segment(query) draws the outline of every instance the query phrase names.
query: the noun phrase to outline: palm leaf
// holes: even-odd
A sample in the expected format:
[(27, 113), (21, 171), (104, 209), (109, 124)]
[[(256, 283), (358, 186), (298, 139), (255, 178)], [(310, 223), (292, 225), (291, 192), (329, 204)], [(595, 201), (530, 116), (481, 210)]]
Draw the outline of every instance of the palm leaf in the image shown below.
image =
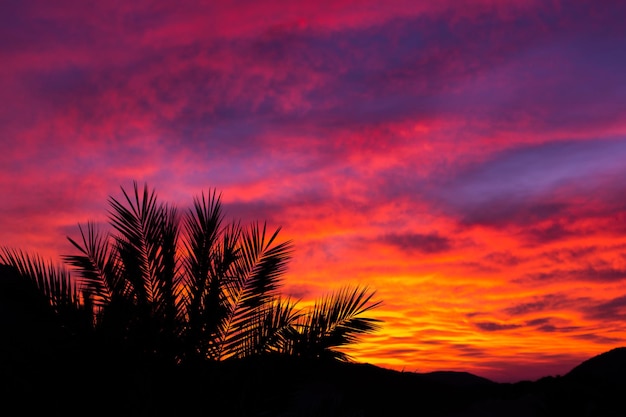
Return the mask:
[(233, 271), (236, 271), (236, 265), (241, 255), (239, 244), (242, 234), (242, 228), (238, 222), (233, 222), (222, 230), (219, 242), (213, 251), (206, 289), (202, 298), (202, 324), (204, 332), (202, 336), (205, 347), (203, 351), (209, 359), (220, 360), (223, 354), (225, 341), (228, 333), (233, 309), (233, 302), (229, 288), (236, 279)]
[(173, 207), (163, 206), (161, 210), (160, 222), (156, 244), (157, 248), (153, 255), (154, 259), (154, 281), (152, 285), (152, 302), (155, 308), (155, 312), (170, 321), (178, 318), (177, 310), (179, 299), (181, 277), (180, 270), (180, 263), (178, 257), (178, 247), (179, 231), (177, 215), (177, 210)]
[(119, 272), (115, 257), (109, 244), (108, 236), (99, 233), (94, 223), (88, 222), (85, 230), (80, 224), (78, 225), (81, 236), (81, 244), (69, 237), (67, 238), (73, 246), (79, 250), (82, 255), (68, 255), (63, 257), (66, 262), (76, 268), (82, 279), (81, 283), (85, 291), (89, 293), (96, 307), (100, 309), (105, 305), (109, 304), (114, 297), (125, 297), (125, 286)]
[(66, 269), (58, 265), (53, 265), (50, 261), (45, 261), (37, 255), (30, 255), (22, 251), (3, 247), (0, 251), (0, 262), (15, 268), (19, 275), (33, 283), (39, 292), (47, 300), (48, 304), (63, 324), (76, 330), (83, 329), (88, 322), (81, 301), (77, 286)]
[(284, 299), (279, 296), (264, 304), (262, 308), (257, 309), (254, 319), (249, 321), (250, 328), (243, 331), (238, 332), (233, 339), (234, 345), (239, 348), (234, 352), (234, 356), (241, 357), (274, 353), (285, 354), (289, 353), (291, 349), (291, 342), (296, 331), (294, 325), (303, 313), (297, 308), (297, 302), (292, 301), (290, 298)]
[(186, 337), (193, 350), (204, 350), (198, 345), (202, 339), (204, 319), (204, 303), (210, 282), (210, 277), (216, 261), (218, 248), (218, 242), (222, 233), (221, 226), (223, 218), (221, 207), (220, 197), (214, 190), (206, 196), (203, 192), (200, 198), (196, 197), (193, 202), (193, 208), (188, 211), (184, 219), (184, 230), (183, 247), (186, 252), (182, 262), (184, 274), (181, 284), (183, 305), (187, 320), (187, 332)]
[(152, 293), (154, 289), (155, 275), (155, 269), (154, 260), (158, 250), (158, 230), (162, 220), (162, 209), (157, 204), (155, 191), (149, 192), (145, 185), (141, 199), (136, 181), (133, 185), (134, 193), (134, 199), (122, 188), (126, 203), (110, 196), (109, 201), (112, 208), (109, 212), (110, 223), (119, 234), (115, 236), (117, 243), (116, 249), (123, 267), (123, 272), (126, 280), (131, 284), (133, 293), (138, 303), (145, 306), (152, 298)]
[(295, 348), (295, 354), (303, 356), (322, 357), (330, 357), (341, 360), (349, 360), (350, 358), (347, 354), (336, 349), (356, 342), (362, 335), (374, 332), (379, 328), (380, 320), (366, 317), (359, 316), (380, 305), (381, 301), (373, 303), (369, 302), (375, 293), (369, 291), (367, 287), (361, 288), (357, 287), (353, 288), (344, 287), (337, 292), (325, 297), (320, 301), (316, 302), (312, 310), (299, 325), (299, 340)]
[(52, 307), (56, 309), (60, 307), (69, 305), (78, 307), (80, 303), (80, 299), (75, 282), (73, 282), (68, 271), (60, 266), (55, 266), (51, 263), (45, 261), (37, 255), (32, 256), (20, 250), (15, 250), (3, 247), (0, 251), (0, 262), (14, 267), (20, 275), (30, 280), (35, 284), (39, 291), (47, 297)]
[(258, 313), (257, 309), (261, 307), (275, 295), (286, 267), (292, 251), (292, 245), (291, 241), (275, 244), (276, 237), (281, 229), (277, 229), (268, 239), (266, 225), (261, 226), (257, 222), (243, 232), (241, 239), (240, 253), (234, 265), (233, 273), (227, 281), (226, 294), (228, 305), (228, 311), (224, 321), (220, 357), (229, 357), (237, 354), (241, 349), (239, 345), (243, 343), (249, 332)]
[(220, 197), (214, 189), (206, 198), (203, 192), (200, 198), (194, 198), (194, 207), (188, 211), (184, 221), (185, 238), (183, 245), (186, 252), (186, 257), (184, 261), (185, 276), (186, 280), (185, 284), (195, 290), (191, 298), (199, 300), (196, 294), (201, 294), (207, 281), (212, 262), (214, 250), (221, 233), (221, 226), (223, 219)]
[(109, 212), (110, 222), (116, 232), (113, 236), (115, 243), (114, 247), (120, 267), (121, 275), (130, 295), (131, 303), (121, 302), (115, 307), (114, 322), (122, 322), (128, 330), (127, 337), (141, 348), (168, 357), (177, 356), (180, 348), (178, 340), (184, 329), (185, 313), (183, 306), (184, 296), (182, 288), (181, 263), (178, 252), (179, 230), (179, 220), (176, 208), (158, 203), (155, 191), (150, 191), (146, 185), (141, 193), (135, 181), (131, 195), (122, 188), (124, 199), (109, 198), (111, 208)]
[(184, 336), (186, 340), (187, 355), (206, 357), (217, 359), (223, 327), (223, 320), (228, 310), (224, 289), (225, 278), (238, 256), (237, 243), (241, 235), (241, 229), (238, 223), (232, 223), (225, 227), (222, 226), (223, 219), (221, 197), (214, 189), (206, 196), (203, 192), (201, 196), (194, 198), (193, 208), (188, 211), (184, 220), (183, 246), (185, 253), (183, 260), (182, 305), (186, 315), (187, 323)]

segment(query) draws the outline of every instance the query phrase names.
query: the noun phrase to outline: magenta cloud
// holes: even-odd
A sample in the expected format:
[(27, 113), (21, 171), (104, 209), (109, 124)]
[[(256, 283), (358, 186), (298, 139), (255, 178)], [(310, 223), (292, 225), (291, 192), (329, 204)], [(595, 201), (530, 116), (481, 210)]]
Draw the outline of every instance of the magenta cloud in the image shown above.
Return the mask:
[[(136, 181), (154, 186), (160, 196), (184, 209), (194, 195), (216, 189), (222, 192), (227, 215), (245, 221), (266, 220), (295, 242), (296, 250), (287, 291), (306, 298), (345, 280), (372, 284), (385, 296), (390, 330), (360, 352), (384, 361), (384, 346), (406, 361), (418, 350), (426, 364), (469, 365), (458, 357), (475, 358), (475, 369), (503, 376), (502, 368), (518, 351), (490, 360), (496, 346), (516, 346), (510, 339), (523, 329), (541, 334), (560, 333), (590, 352), (622, 339), (601, 322), (609, 314), (623, 315), (626, 262), (623, 256), (626, 210), (624, 179), (626, 154), (625, 83), (626, 3), (619, 1), (348, 1), (292, 2), (275, 1), (209, 2), (123, 1), (90, 2), (27, 0), (0, 3), (0, 246), (20, 247), (57, 257), (72, 249), (64, 237), (77, 233), (77, 222), (106, 222), (107, 198)], [(533, 339), (526, 352), (539, 351), (528, 372), (540, 372), (551, 357), (567, 365), (579, 358), (546, 351), (544, 339)], [(564, 311), (571, 316), (565, 321), (552, 320), (551, 313)], [(594, 290), (584, 296), (583, 284)], [(480, 317), (466, 316), (480, 309)]]

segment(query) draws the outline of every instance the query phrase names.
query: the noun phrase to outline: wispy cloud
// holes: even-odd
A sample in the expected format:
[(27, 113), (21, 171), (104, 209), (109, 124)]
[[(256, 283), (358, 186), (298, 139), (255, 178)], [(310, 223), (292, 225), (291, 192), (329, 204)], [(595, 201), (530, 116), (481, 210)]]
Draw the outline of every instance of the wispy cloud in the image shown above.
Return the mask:
[(160, 1), (82, 3), (35, 1), (0, 3), (0, 122), (2, 126), (0, 161), (0, 246), (20, 247), (54, 257), (72, 250), (65, 237), (76, 232), (76, 223), (91, 220), (106, 223), (106, 199), (137, 180), (155, 187), (159, 196), (185, 209), (193, 195), (215, 188), (222, 192), (227, 216), (244, 221), (265, 220), (273, 227), (283, 226), (281, 237), (295, 240), (296, 251), (285, 281), (286, 292), (305, 301), (346, 282), (370, 284), (384, 301), (379, 313), (386, 321), (383, 332), (357, 347), (356, 357), (401, 369), (464, 369), (507, 380), (514, 374), (541, 376), (550, 360), (561, 361), (553, 370), (561, 372), (581, 357), (558, 353), (578, 349), (584, 357), (620, 343), (625, 334), (611, 317), (622, 317), (623, 285), (626, 274), (626, 186), (626, 128), (622, 108), (626, 101), (624, 44), (626, 9), (624, 2), (467, 1), (420, 2), (400, 0), (293, 2), (266, 1), (169, 3)]
[(488, 332), (508, 330), (515, 329), (522, 327), (522, 324), (506, 323), (484, 322), (478, 322), (474, 324), (480, 329)]
[(437, 232), (433, 233), (425, 234), (418, 233), (390, 234), (385, 235), (380, 239), (383, 242), (399, 248), (400, 250), (411, 253), (412, 252), (420, 252), (425, 254), (441, 252), (444, 252), (448, 250), (452, 247), (452, 243), (449, 238), (441, 236)]

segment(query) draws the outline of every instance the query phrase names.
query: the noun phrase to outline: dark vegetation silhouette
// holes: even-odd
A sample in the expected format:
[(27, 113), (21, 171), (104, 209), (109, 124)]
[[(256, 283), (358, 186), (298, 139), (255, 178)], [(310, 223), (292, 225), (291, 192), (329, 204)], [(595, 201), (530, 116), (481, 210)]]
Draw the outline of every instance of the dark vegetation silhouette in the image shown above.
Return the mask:
[(159, 203), (154, 192), (134, 185), (131, 194), (122, 189), (123, 199), (110, 198), (110, 231), (100, 231), (93, 222), (79, 227), (80, 238), (70, 240), (78, 253), (63, 258), (70, 269), (17, 249), (0, 248), (0, 403), (7, 414), (154, 416), (187, 415), (212, 416), (426, 416), (449, 417), (490, 416), (626, 416), (623, 394), (626, 390), (626, 348), (617, 348), (582, 363), (566, 375), (512, 383), (498, 383), (464, 372), (400, 372), (351, 361), (343, 349), (381, 325), (379, 320), (363, 316), (378, 305), (368, 287), (346, 287), (317, 301), (311, 309), (299, 309), (298, 302), (280, 295), (280, 285), (293, 249), (292, 242), (278, 242), (278, 230), (268, 232), (265, 225), (255, 223), (245, 227), (237, 222), (225, 223), (219, 195), (214, 191), (194, 199), (192, 208), (180, 214), (174, 206)]
[[(380, 320), (363, 315), (381, 303), (370, 301), (375, 293), (366, 287), (345, 287), (320, 299), (309, 309), (298, 308), (298, 301), (281, 295), (279, 291), (293, 248), (292, 242), (278, 242), (279, 229), (269, 232), (265, 224), (254, 223), (244, 227), (239, 221), (225, 222), (220, 195), (214, 190), (193, 199), (193, 207), (181, 214), (176, 207), (158, 201), (155, 191), (144, 186), (142, 191), (135, 181), (132, 192), (122, 189), (123, 198), (110, 197), (109, 216), (111, 231), (102, 231), (92, 222), (79, 226), (80, 239), (68, 238), (78, 253), (63, 258), (77, 277), (73, 277), (69, 269), (23, 251), (4, 247), (0, 250), (3, 278), (0, 289), (5, 341), (11, 341), (3, 354), (3, 367), (15, 373), (22, 366), (45, 375), (80, 370), (88, 382), (119, 370), (121, 376), (136, 371), (135, 377), (145, 378), (147, 374), (160, 373), (160, 377), (151, 378), (150, 385), (167, 372), (213, 367), (218, 370), (216, 363), (246, 361), (247, 367), (274, 356), (294, 358), (303, 361), (337, 360), (346, 361), (351, 359), (342, 348), (357, 341), (360, 336), (378, 330)], [(67, 369), (51, 369), (54, 363), (68, 365)], [(143, 400), (139, 394), (134, 404), (141, 409)], [(100, 391), (107, 386), (104, 378), (98, 381)], [(231, 381), (236, 392), (238, 381)]]

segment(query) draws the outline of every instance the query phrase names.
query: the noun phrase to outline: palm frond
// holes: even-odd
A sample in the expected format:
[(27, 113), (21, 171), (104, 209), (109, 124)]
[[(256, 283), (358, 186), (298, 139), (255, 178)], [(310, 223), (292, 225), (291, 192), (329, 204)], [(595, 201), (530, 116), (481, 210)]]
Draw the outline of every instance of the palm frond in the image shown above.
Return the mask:
[(154, 270), (153, 257), (157, 252), (156, 242), (158, 238), (155, 235), (160, 224), (160, 211), (157, 205), (156, 195), (154, 190), (150, 193), (145, 185), (141, 199), (139, 193), (138, 184), (133, 182), (134, 199), (122, 188), (126, 204), (113, 197), (108, 198), (111, 208), (109, 212), (110, 223), (119, 234), (115, 236), (117, 243), (117, 248), (123, 268), (125, 279), (132, 285), (132, 289), (139, 304), (147, 304), (151, 298), (152, 283), (154, 282)]
[(79, 307), (80, 299), (76, 284), (72, 279), (68, 271), (60, 266), (56, 266), (49, 262), (45, 261), (37, 255), (30, 255), (24, 251), (7, 248), (0, 249), (0, 262), (14, 267), (21, 276), (31, 280), (35, 284), (39, 291), (47, 297), (52, 307), (57, 308), (68, 305)]
[(79, 250), (82, 255), (67, 255), (63, 258), (67, 263), (76, 268), (82, 279), (81, 284), (84, 290), (88, 293), (96, 308), (100, 309), (111, 302), (113, 296), (124, 296), (124, 283), (120, 275), (114, 254), (109, 244), (108, 236), (101, 234), (94, 223), (88, 222), (85, 230), (80, 224), (78, 225), (81, 237), (81, 244), (69, 237), (67, 238), (73, 246)]
[(376, 331), (380, 325), (381, 321), (377, 319), (359, 316), (380, 305), (380, 301), (372, 303), (370, 301), (374, 294), (366, 287), (361, 288), (357, 287), (352, 288), (344, 287), (337, 292), (325, 297), (320, 301), (316, 302), (312, 310), (299, 325), (299, 335), (300, 339), (295, 349), (297, 355), (316, 357), (331, 357), (341, 360), (349, 360), (350, 358), (346, 353), (336, 349), (357, 342), (360, 336)]
[(199, 292), (203, 292), (201, 286), (206, 282), (211, 266), (213, 251), (220, 236), (223, 217), (221, 205), (221, 195), (217, 195), (215, 189), (206, 196), (203, 192), (200, 197), (195, 197), (193, 203), (193, 209), (189, 209), (184, 220), (185, 237), (183, 244), (186, 254), (186, 258), (184, 262), (185, 276), (189, 280), (186, 284), (192, 287), (199, 287)]
[(178, 245), (180, 232), (178, 212), (175, 207), (158, 203), (156, 192), (145, 185), (141, 193), (136, 182), (133, 182), (133, 192), (129, 194), (122, 187), (123, 199), (109, 198), (110, 206), (109, 215), (110, 223), (116, 232), (113, 236), (115, 243), (114, 248), (124, 284), (131, 297), (127, 297), (132, 303), (120, 302), (115, 307), (115, 312), (110, 314), (114, 322), (126, 323), (129, 338), (142, 349), (150, 351), (167, 351), (166, 356), (176, 356), (179, 343), (178, 339), (184, 329), (185, 314), (183, 306), (185, 297), (182, 288), (181, 262), (179, 258)]
[(88, 317), (85, 313), (77, 287), (68, 270), (59, 265), (54, 265), (51, 261), (46, 261), (37, 255), (31, 255), (23, 251), (2, 247), (0, 251), (0, 262), (13, 267), (17, 270), (18, 274), (32, 283), (47, 301), (50, 307), (64, 325), (76, 330), (83, 329), (89, 325)]
[(177, 304), (179, 298), (181, 276), (180, 271), (180, 262), (178, 258), (178, 251), (179, 229), (177, 215), (177, 211), (175, 207), (162, 206), (160, 223), (158, 230), (157, 247), (154, 254), (154, 281), (152, 285), (152, 302), (155, 307), (156, 312), (169, 320), (174, 320), (177, 316)]
[(188, 355), (201, 356), (217, 359), (219, 348), (223, 327), (223, 318), (227, 309), (224, 292), (225, 275), (237, 258), (237, 243), (241, 234), (241, 228), (236, 222), (222, 227), (224, 216), (222, 212), (221, 196), (213, 189), (206, 196), (203, 192), (200, 197), (195, 197), (193, 206), (186, 214), (184, 221), (183, 248), (185, 252), (182, 263), (183, 267), (183, 278), (181, 282), (182, 307), (187, 321), (185, 335)]
[(260, 308), (275, 295), (293, 249), (291, 241), (275, 244), (276, 237), (281, 229), (277, 229), (268, 239), (265, 224), (261, 227), (257, 222), (245, 230), (241, 239), (240, 255), (236, 260), (234, 273), (227, 282), (228, 315), (225, 319), (222, 357), (228, 357), (236, 354), (240, 349), (239, 345), (245, 338)]
[(301, 310), (297, 309), (297, 302), (293, 301), (289, 298), (284, 299), (279, 296), (266, 303), (256, 311), (254, 318), (249, 321), (250, 328), (243, 331), (238, 332), (232, 340), (233, 344), (238, 349), (233, 352), (233, 356), (242, 357), (274, 353), (285, 354), (289, 353), (291, 349), (291, 342), (296, 332), (294, 325), (302, 314)]
[(229, 287), (235, 279), (237, 261), (241, 255), (239, 244), (242, 234), (241, 225), (237, 222), (232, 222), (222, 230), (219, 242), (216, 246), (212, 256), (211, 265), (207, 282), (207, 286), (202, 298), (202, 304), (203, 308), (202, 315), (203, 337), (206, 348), (204, 351), (207, 357), (214, 360), (221, 360), (223, 353), (226, 339), (230, 330), (230, 324), (235, 303), (233, 301)]
[(193, 209), (189, 209), (184, 219), (184, 227), (183, 246), (185, 253), (183, 260), (183, 277), (182, 282), (184, 306), (186, 311), (190, 336), (195, 340), (199, 336), (203, 302), (203, 298), (209, 284), (211, 272), (214, 268), (218, 243), (222, 233), (221, 228), (223, 217), (221, 206), (220, 197), (214, 190), (206, 196), (203, 192), (200, 198), (194, 197)]
[(262, 227), (256, 222), (242, 235), (242, 253), (237, 266), (237, 276), (239, 280), (235, 281), (236, 289), (241, 291), (241, 304), (243, 308), (253, 308), (260, 305), (272, 296), (279, 287), (281, 279), (285, 272), (293, 250), (292, 242), (288, 241), (273, 245), (280, 231), (280, 227), (266, 240), (266, 223)]

